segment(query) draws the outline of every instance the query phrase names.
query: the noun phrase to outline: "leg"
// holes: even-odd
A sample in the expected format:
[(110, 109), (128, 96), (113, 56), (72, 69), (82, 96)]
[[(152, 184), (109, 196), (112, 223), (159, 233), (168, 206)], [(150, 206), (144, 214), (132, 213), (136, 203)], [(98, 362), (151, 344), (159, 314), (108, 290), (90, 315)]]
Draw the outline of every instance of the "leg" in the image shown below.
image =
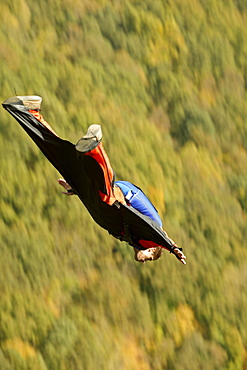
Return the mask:
[[(58, 137), (50, 127), (39, 116), (32, 114), (32, 110), (37, 111), (40, 107), (41, 97), (37, 102), (29, 97), (15, 97), (7, 100), (3, 103), (3, 107), (14, 117), (44, 154), (55, 168), (59, 171), (66, 181), (74, 190), (89, 212), (94, 220), (102, 227), (113, 235), (121, 235), (123, 228), (123, 222), (117, 207), (113, 207), (101, 199), (105, 197), (107, 201), (115, 202), (117, 200), (112, 195), (112, 191), (110, 185), (113, 179), (113, 172), (110, 165), (107, 164), (107, 156), (105, 155), (101, 144), (96, 143), (95, 149), (83, 154), (76, 150), (75, 145)], [(105, 185), (105, 178), (109, 171), (109, 177), (107, 185)], [(105, 188), (107, 195), (103, 192)], [(95, 137), (98, 141), (99, 136)], [(31, 107), (29, 102), (31, 99)]]
[(100, 197), (102, 201), (107, 203), (107, 204), (111, 205), (117, 200), (114, 193), (114, 184), (115, 176), (108, 157), (105, 151), (101, 142), (102, 137), (102, 133), (100, 125), (91, 125), (88, 129), (87, 133), (80, 139), (76, 145), (76, 149), (78, 154), (78, 157), (81, 162), (84, 169), (88, 176), (91, 180), (92, 187), (96, 188)]
[(28, 97), (14, 97), (7, 100), (3, 103), (3, 107), (14, 117), (44, 154), (52, 164), (60, 173), (78, 194), (81, 194), (81, 199), (89, 190), (89, 182), (87, 179), (80, 162), (77, 157), (77, 153), (73, 144), (58, 137), (57, 135), (43, 118), (39, 112), (42, 99), (40, 97), (32, 96)]
[(56, 133), (47, 122), (43, 117), (38, 110), (29, 110), (30, 113), (50, 131), (56, 136), (59, 136)]

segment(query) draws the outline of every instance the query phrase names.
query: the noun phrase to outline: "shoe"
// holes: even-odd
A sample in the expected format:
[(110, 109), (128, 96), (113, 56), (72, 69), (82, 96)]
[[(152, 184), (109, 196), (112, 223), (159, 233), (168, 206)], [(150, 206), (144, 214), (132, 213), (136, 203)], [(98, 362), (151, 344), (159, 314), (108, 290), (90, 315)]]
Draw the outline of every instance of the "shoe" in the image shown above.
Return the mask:
[(17, 96), (17, 98), (18, 98), (22, 101), (24, 106), (28, 108), (28, 110), (40, 110), (41, 108), (42, 98), (39, 96), (32, 95), (30, 96)]
[(87, 131), (87, 132), (83, 137), (83, 139), (87, 139), (96, 138), (96, 139), (99, 143), (102, 139), (102, 133), (101, 126), (96, 124), (92, 124), (94, 125), (90, 125)]
[(86, 134), (79, 140), (75, 147), (78, 152), (82, 153), (86, 153), (96, 148), (102, 139), (102, 133), (101, 126), (99, 125), (94, 124), (90, 126), (89, 127)]
[(39, 96), (32, 95), (30, 96), (16, 96), (8, 99), (2, 104), (8, 106), (9, 105), (13, 106), (18, 105), (16, 106), (21, 105), (25, 106), (28, 110), (40, 110), (41, 106), (42, 98)]

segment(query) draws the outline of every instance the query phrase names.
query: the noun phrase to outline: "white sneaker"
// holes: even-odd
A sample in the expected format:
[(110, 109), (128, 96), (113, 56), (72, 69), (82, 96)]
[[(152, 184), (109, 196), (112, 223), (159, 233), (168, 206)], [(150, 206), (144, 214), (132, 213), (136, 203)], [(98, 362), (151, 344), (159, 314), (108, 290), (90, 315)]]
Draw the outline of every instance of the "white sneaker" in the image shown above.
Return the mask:
[(99, 143), (102, 139), (102, 133), (101, 126), (96, 124), (93, 124), (89, 126), (87, 132), (83, 137), (83, 139), (87, 139), (96, 138), (96, 139)]
[(96, 148), (102, 139), (102, 133), (101, 126), (99, 125), (94, 124), (90, 126), (89, 127), (86, 134), (78, 141), (75, 147), (77, 151), (84, 154)]
[(41, 108), (42, 98), (40, 96), (32, 95), (30, 96), (18, 96), (16, 97), (22, 101), (24, 106), (28, 108), (30, 110), (40, 110)]

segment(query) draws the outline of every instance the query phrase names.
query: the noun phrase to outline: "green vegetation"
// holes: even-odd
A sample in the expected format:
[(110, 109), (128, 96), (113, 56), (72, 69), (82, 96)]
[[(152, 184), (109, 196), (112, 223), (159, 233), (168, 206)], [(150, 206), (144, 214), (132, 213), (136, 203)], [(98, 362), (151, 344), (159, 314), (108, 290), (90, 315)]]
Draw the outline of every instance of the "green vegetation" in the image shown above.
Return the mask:
[(130, 246), (115, 240), (95, 224), (77, 198), (62, 196), (56, 181), (59, 175), (52, 167), (10, 115), (0, 109), (0, 186), (1, 190), (0, 225), (1, 263), (0, 274), (0, 368), (4, 370), (155, 369), (220, 369), (239, 370), (247, 367), (247, 252), (246, 248), (247, 178), (247, 0), (124, 0), (120, 1), (100, 0), (6, 0), (0, 4), (0, 101), (14, 95), (38, 94), (43, 97), (43, 114), (61, 137), (76, 143), (90, 123), (101, 123), (104, 131), (104, 143), (118, 178), (129, 180), (142, 187), (159, 210), (168, 233), (184, 250), (189, 264), (184, 266), (166, 252), (161, 260), (143, 265), (134, 262)]

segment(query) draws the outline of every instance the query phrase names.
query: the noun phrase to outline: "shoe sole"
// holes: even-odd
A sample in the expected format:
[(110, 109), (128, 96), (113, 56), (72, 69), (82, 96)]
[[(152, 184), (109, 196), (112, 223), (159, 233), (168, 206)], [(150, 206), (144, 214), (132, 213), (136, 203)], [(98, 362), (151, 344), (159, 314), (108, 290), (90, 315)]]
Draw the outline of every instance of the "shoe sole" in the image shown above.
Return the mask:
[(31, 110), (40, 110), (42, 101), (42, 98), (40, 96), (36, 96), (35, 95), (31, 96), (17, 96), (17, 98), (18, 98), (22, 101), (24, 106)]
[(3, 102), (3, 106), (12, 106), (12, 108), (18, 109), (17, 107), (21, 105), (26, 107), (27, 109), (32, 110), (40, 110), (41, 106), (42, 98), (38, 96), (32, 95), (34, 96), (18, 96), (12, 97)]

